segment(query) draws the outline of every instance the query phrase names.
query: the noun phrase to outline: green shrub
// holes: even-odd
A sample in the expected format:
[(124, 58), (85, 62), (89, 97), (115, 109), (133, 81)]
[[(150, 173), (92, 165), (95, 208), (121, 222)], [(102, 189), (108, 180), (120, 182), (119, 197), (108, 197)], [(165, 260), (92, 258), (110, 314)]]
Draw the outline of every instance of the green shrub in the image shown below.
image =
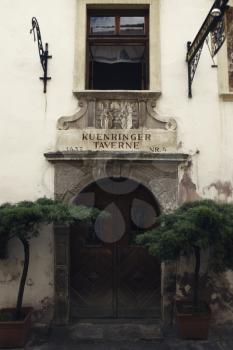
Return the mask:
[(32, 237), (36, 237), (39, 233), (41, 224), (57, 223), (64, 224), (71, 224), (78, 221), (88, 220), (96, 216), (100, 212), (96, 209), (73, 205), (45, 198), (41, 198), (34, 202), (30, 201), (22, 201), (15, 204), (5, 203), (0, 206), (0, 251), (4, 252), (7, 244), (13, 237), (19, 239), (23, 246), (24, 250), (24, 265), (19, 288), (15, 316), (16, 321), (21, 318), (23, 297), (29, 264), (30, 252), (30, 241)]
[(173, 261), (178, 259), (181, 255), (186, 256), (195, 255), (194, 288), (193, 302), (196, 307), (199, 302), (198, 292), (199, 286), (199, 275), (201, 260), (201, 250), (211, 249), (209, 261), (210, 270), (217, 272), (222, 272), (233, 268), (233, 205), (217, 203), (210, 200), (203, 200), (184, 204), (179, 208), (170, 214), (164, 214), (159, 217), (155, 228), (138, 236), (136, 240), (138, 244), (144, 245), (152, 255), (156, 256), (162, 261)]

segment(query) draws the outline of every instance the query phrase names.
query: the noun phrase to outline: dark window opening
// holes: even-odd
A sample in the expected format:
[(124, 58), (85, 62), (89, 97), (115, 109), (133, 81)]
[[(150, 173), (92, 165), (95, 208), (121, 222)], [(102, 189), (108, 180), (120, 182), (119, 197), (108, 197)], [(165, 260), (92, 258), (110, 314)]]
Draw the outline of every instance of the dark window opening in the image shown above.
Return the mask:
[(134, 12), (130, 11), (122, 11), (117, 14), (109, 12), (90, 11), (88, 15), (87, 57), (87, 78), (86, 83), (87, 89), (104, 90), (144, 90), (148, 89), (149, 81), (149, 56), (148, 41), (149, 37), (148, 24), (148, 11), (143, 10)]
[(141, 73), (142, 68), (140, 63), (135, 63), (131, 64), (127, 63), (117, 63), (112, 65), (103, 63), (93, 62), (93, 82), (92, 88), (96, 90), (140, 90), (142, 85), (141, 78), (142, 78)]

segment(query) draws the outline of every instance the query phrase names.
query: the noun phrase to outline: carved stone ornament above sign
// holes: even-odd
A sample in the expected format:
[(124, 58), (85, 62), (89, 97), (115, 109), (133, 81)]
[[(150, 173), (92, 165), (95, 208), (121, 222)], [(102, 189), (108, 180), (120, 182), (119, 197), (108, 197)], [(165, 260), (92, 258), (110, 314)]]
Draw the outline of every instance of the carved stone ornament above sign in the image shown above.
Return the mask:
[(71, 116), (63, 117), (59, 118), (57, 125), (57, 128), (61, 130), (65, 130), (69, 129), (72, 122), (76, 122), (86, 114), (88, 105), (87, 101), (83, 100), (79, 100), (78, 103), (78, 108), (76, 112)]
[(56, 151), (65, 152), (96, 151), (133, 151), (156, 152), (170, 152), (176, 149), (177, 139), (177, 125), (175, 119), (163, 116), (156, 112), (156, 101), (153, 94), (144, 92), (141, 94), (116, 92), (114, 93), (107, 92), (102, 94), (91, 92), (92, 93), (81, 94), (78, 104), (78, 110), (71, 116), (59, 118), (57, 126), (58, 132)]
[(124, 129), (122, 130), (130, 129), (134, 129), (138, 128), (139, 116), (139, 105), (137, 101), (129, 101), (125, 100), (119, 101), (115, 100), (100, 100), (96, 102), (96, 108), (95, 113), (96, 111), (95, 127), (98, 129)]

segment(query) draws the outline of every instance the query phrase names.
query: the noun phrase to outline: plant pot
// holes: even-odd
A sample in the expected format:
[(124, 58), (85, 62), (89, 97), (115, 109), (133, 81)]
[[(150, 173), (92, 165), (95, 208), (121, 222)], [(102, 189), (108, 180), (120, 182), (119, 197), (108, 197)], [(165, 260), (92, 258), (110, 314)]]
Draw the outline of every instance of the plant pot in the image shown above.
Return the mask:
[[(29, 308), (23, 308), (22, 311), (25, 315), (24, 319), (17, 321), (0, 321), (0, 348), (13, 348), (24, 347), (25, 344), (27, 340), (31, 326), (31, 317), (33, 309), (28, 307)], [(14, 309), (3, 309), (0, 311), (9, 312), (13, 312), (16, 310)]]
[(191, 311), (190, 302), (176, 301), (176, 312), (177, 322), (179, 329), (182, 340), (183, 339), (203, 340), (208, 339), (208, 337), (211, 315), (211, 311), (209, 307), (206, 303), (202, 303), (205, 307), (205, 311), (199, 313), (195, 312), (195, 313)]

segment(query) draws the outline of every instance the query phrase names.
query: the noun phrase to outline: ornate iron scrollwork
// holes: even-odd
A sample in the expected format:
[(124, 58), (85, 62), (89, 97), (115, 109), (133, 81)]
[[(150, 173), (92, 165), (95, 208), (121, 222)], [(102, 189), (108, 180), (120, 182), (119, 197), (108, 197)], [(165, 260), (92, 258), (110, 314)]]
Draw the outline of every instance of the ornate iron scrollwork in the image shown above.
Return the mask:
[(211, 42), (211, 54), (213, 58), (217, 53), (221, 47), (224, 42), (226, 38), (225, 25), (224, 16), (221, 17), (221, 18), (214, 29), (210, 32)]
[[(203, 47), (204, 43), (203, 42), (200, 48), (199, 48), (194, 57), (188, 66), (189, 85), (189, 97), (192, 97), (192, 88), (191, 90), (193, 80), (196, 72), (197, 67), (199, 62)], [(188, 42), (187, 45), (189, 51), (191, 44), (191, 42)]]
[[(229, 0), (215, 0), (215, 1), (208, 14), (193, 42), (187, 42), (187, 54), (186, 59), (188, 66), (188, 95), (191, 99), (192, 95), (192, 84), (194, 77), (199, 61), (204, 43), (210, 33), (212, 39), (213, 45), (211, 52), (212, 57), (214, 57), (221, 47), (226, 37), (225, 33), (224, 16), (225, 13), (228, 8), (227, 4)], [(214, 15), (214, 11), (216, 14), (216, 9), (219, 9), (220, 16)]]
[(34, 16), (32, 19), (32, 28), (30, 31), (31, 34), (33, 31), (34, 37), (34, 41), (36, 41), (36, 34), (37, 36), (38, 48), (40, 60), (44, 74), (44, 76), (39, 78), (41, 79), (39, 80), (43, 80), (44, 86), (44, 93), (46, 93), (47, 89), (47, 81), (52, 79), (50, 78), (52, 77), (48, 77), (47, 73), (48, 69), (48, 59), (51, 59), (52, 57), (53, 56), (49, 55), (48, 48), (48, 43), (45, 44), (45, 49), (44, 49), (41, 36), (40, 29), (37, 19)]

